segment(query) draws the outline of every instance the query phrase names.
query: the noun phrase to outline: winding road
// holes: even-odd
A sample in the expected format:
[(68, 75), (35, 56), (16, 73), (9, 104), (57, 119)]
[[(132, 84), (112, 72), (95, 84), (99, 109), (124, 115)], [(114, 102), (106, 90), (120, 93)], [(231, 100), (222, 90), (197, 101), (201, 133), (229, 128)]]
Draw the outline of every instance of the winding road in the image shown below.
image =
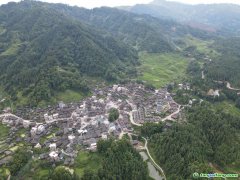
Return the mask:
[[(161, 120), (161, 121), (172, 120), (173, 120), (172, 116), (178, 114), (180, 112), (181, 106), (180, 104), (177, 110), (177, 111), (174, 112), (166, 117), (162, 119)], [(133, 125), (141, 127), (139, 126), (143, 126), (143, 124), (136, 123), (133, 119), (132, 110), (129, 114), (130, 118), (130, 121)], [(158, 123), (160, 122), (155, 122)]]
[[(145, 141), (145, 144), (144, 148), (147, 152), (147, 153), (153, 164), (161, 173), (164, 178), (164, 180), (166, 180), (166, 178), (165, 174), (163, 170), (154, 160), (151, 155), (147, 146), (148, 142), (146, 138), (142, 137)], [(130, 117), (130, 120), (133, 125), (140, 126), (144, 126), (141, 124), (135, 123), (132, 116), (132, 112), (129, 113)], [(180, 109), (181, 106), (179, 106), (178, 110), (165, 118), (163, 119), (168, 119), (170, 116), (170, 119), (172, 115), (179, 113)], [(120, 137), (120, 139), (122, 138), (125, 133), (126, 135), (126, 133), (122, 131), (119, 137)], [(128, 135), (132, 135), (132, 133), (128, 133)]]
[[(147, 139), (143, 137), (142, 137), (145, 141), (144, 149), (145, 149), (147, 153), (149, 158), (150, 158), (152, 162), (156, 169), (157, 168), (161, 173), (161, 174), (164, 178), (164, 180), (167, 180), (164, 172), (162, 168), (155, 162), (150, 153), (147, 145), (148, 143)], [(122, 131), (119, 137), (121, 140), (124, 134), (128, 134), (129, 136), (133, 135), (137, 136), (136, 134), (124, 132)]]
[(140, 126), (139, 127), (144, 125), (134, 122), (132, 112), (132, 110), (129, 114), (131, 123), (136, 126)]
[(231, 90), (238, 91), (240, 91), (240, 89), (235, 88), (231, 87), (231, 85), (228, 81), (226, 87)]
[[(227, 82), (226, 86), (228, 89), (236, 91), (240, 91), (240, 89), (235, 88), (231, 87), (231, 84), (227, 81), (225, 81), (226, 84)], [(213, 80), (213, 82), (219, 83), (223, 83), (225, 82), (223, 81), (219, 81)]]
[(180, 104), (177, 110), (177, 111), (174, 112), (168, 116), (162, 119), (161, 121), (172, 120), (173, 120), (172, 117), (174, 115), (178, 114), (180, 111), (181, 107)]

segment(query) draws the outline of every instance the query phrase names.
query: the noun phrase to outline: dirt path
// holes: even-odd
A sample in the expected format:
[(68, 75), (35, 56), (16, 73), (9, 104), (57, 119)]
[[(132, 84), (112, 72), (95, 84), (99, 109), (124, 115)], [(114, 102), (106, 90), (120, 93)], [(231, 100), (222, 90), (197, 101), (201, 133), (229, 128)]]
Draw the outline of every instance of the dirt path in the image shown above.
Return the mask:
[(235, 88), (231, 87), (231, 85), (228, 81), (226, 87), (231, 90), (238, 91), (240, 91), (240, 89)]
[(205, 79), (205, 75), (203, 70), (202, 73), (202, 79)]

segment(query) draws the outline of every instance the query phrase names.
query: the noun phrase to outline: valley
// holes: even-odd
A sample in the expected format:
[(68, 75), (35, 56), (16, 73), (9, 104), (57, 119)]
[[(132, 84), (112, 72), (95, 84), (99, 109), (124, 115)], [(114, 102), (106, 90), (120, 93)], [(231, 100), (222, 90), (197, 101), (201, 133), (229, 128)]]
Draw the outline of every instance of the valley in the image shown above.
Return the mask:
[[(237, 17), (214, 21), (210, 18), (219, 13), (222, 17), (219, 5), (211, 7), (206, 5), (206, 11), (211, 13), (198, 15), (203, 6), (193, 6), (157, 0), (147, 5), (138, 5), (130, 7), (111, 8), (107, 7), (88, 9), (60, 4), (54, 4), (28, 0), (12, 3), (0, 6), (0, 175), (0, 179), (29, 179), (104, 180), (120, 179), (143, 180), (189, 180), (193, 178), (193, 173), (210, 173), (239, 174), (240, 164), (240, 70), (239, 52), (240, 42), (237, 29), (239, 21)], [(159, 11), (164, 7), (169, 9), (164, 16)], [(231, 31), (226, 25), (227, 20), (233, 22)], [(228, 11), (235, 16), (239, 11)], [(184, 16), (191, 12), (190, 20)], [(238, 10), (239, 6), (227, 6)], [(176, 10), (175, 14), (170, 7)]]

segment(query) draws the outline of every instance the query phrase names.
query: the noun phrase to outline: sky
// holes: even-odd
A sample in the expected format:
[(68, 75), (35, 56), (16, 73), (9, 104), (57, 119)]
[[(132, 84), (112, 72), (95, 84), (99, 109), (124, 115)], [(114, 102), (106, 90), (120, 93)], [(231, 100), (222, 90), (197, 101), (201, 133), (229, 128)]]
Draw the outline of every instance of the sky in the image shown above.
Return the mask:
[[(76, 5), (81, 7), (90, 8), (104, 6), (108, 6), (112, 7), (117, 6), (126, 6), (138, 4), (145, 4), (150, 2), (154, 0), (43, 0), (41, 1), (56, 3), (62, 3), (72, 5)], [(231, 3), (240, 4), (240, 0), (168, 0), (171, 1), (176, 1), (190, 4), (194, 4), (205, 3), (203, 4), (210, 3)], [(0, 0), (0, 4), (5, 4), (11, 1), (15, 1), (16, 2), (21, 0)]]

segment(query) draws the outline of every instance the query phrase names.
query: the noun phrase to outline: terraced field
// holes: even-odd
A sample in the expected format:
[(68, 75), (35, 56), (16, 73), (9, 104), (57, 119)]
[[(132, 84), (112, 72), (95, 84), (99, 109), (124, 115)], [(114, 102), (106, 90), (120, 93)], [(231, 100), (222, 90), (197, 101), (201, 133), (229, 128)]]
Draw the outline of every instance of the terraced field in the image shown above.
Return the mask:
[(174, 81), (179, 82), (186, 76), (186, 69), (189, 61), (185, 58), (178, 54), (173, 54), (169, 53), (165, 54), (155, 54), (143, 53), (141, 54), (140, 55), (140, 59), (142, 64), (140, 68), (140, 72), (143, 74), (139, 77), (139, 80), (141, 80), (150, 84), (151, 84), (157, 88), (159, 88), (166, 85), (166, 84)]

